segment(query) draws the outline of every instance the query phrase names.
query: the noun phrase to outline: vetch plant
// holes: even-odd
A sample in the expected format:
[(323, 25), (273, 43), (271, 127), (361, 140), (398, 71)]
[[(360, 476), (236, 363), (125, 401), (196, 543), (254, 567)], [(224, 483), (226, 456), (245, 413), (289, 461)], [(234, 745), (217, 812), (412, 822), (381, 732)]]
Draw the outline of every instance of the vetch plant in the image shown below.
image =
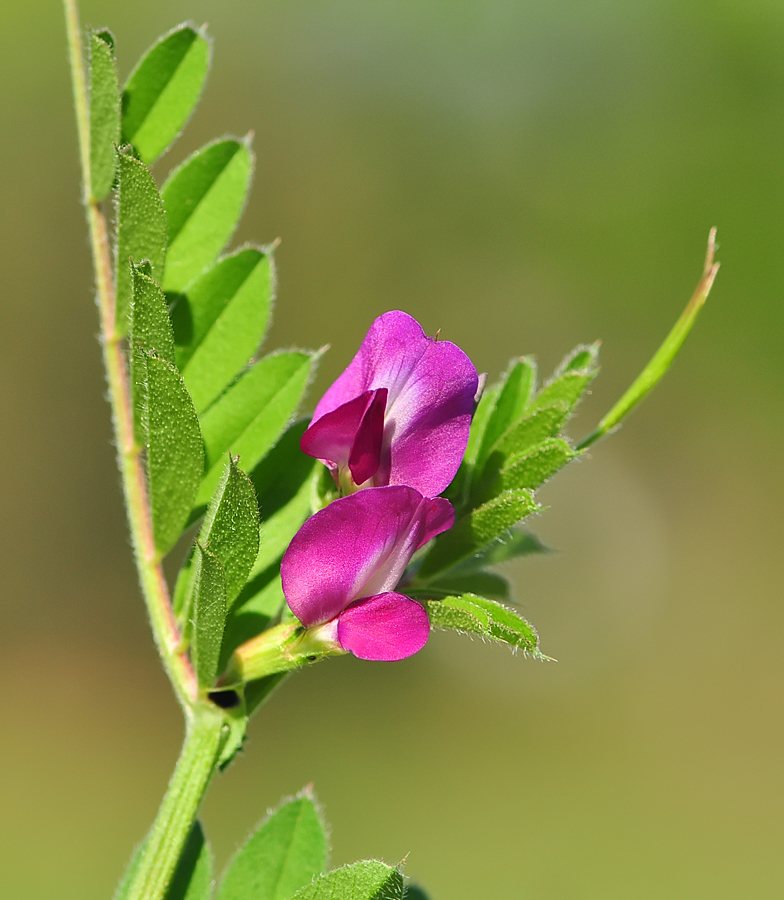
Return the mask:
[[(208, 785), (242, 747), (249, 718), (290, 672), (328, 657), (351, 653), (362, 659), (394, 661), (418, 652), (434, 629), (452, 629), (522, 649), (525, 655), (544, 659), (535, 629), (515, 611), (509, 584), (494, 566), (544, 548), (521, 524), (539, 508), (534, 491), (616, 426), (663, 376), (690, 330), (716, 276), (712, 232), (703, 275), (684, 313), (648, 366), (588, 438), (576, 444), (563, 432), (572, 412), (597, 372), (598, 346), (578, 347), (541, 387), (531, 358), (514, 359), (500, 381), (487, 387), (464, 352), (454, 344), (427, 336), (411, 315), (392, 310), (377, 319), (348, 367), (321, 399), (310, 422), (297, 415), (320, 354), (299, 350), (259, 353), (269, 322), (274, 284), (273, 247), (246, 246), (226, 251), (241, 214), (253, 172), (253, 152), (248, 138), (222, 138), (194, 153), (159, 183), (149, 168), (176, 139), (199, 99), (209, 67), (210, 43), (205, 31), (184, 23), (159, 39), (135, 66), (121, 90), (113, 36), (106, 30), (81, 31), (75, 0), (64, 0), (87, 217), (95, 271), (96, 297), (118, 458), (137, 569), (156, 645), (185, 717), (185, 743), (155, 821), (137, 849), (115, 895), (118, 900), (288, 900), (401, 898), (406, 890), (400, 866), (369, 860), (329, 871), (326, 829), (310, 791), (284, 801), (253, 833), (214, 886), (211, 854), (196, 816)], [(187, 534), (192, 548), (172, 586), (165, 578), (161, 562)]]

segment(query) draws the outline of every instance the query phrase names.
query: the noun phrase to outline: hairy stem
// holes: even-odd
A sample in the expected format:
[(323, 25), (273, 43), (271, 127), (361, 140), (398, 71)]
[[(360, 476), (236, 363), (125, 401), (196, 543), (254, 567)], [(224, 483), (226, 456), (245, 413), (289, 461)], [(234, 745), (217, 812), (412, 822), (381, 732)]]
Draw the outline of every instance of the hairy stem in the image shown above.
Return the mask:
[(99, 203), (93, 199), (91, 190), (89, 113), (86, 78), (78, 13), (76, 0), (64, 0), (66, 22), (83, 181), (83, 201), (86, 208), (96, 283), (96, 298), (101, 322), (101, 340), (108, 385), (119, 465), (138, 573), (155, 641), (164, 666), (187, 716), (191, 715), (198, 696), (197, 682), (189, 659), (181, 649), (181, 637), (173, 611), (160, 560), (155, 548), (146, 479), (141, 452), (134, 439), (132, 404), (127, 362), (116, 328), (114, 278), (106, 217)]
[(143, 845), (123, 900), (163, 900), (176, 870), (177, 864), (214, 770), (217, 758), (228, 729), (217, 710), (203, 710), (190, 721), (184, 745), (154, 824)]

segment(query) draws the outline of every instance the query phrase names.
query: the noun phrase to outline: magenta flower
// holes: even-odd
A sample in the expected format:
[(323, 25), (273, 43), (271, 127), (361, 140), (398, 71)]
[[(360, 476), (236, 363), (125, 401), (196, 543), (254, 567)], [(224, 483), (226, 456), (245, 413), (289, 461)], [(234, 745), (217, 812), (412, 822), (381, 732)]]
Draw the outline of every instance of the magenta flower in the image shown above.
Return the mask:
[(415, 489), (400, 485), (367, 490), (336, 500), (307, 520), (288, 547), (281, 564), (282, 586), (288, 605), (300, 621), (310, 629), (320, 625), (323, 638), (362, 659), (393, 661), (406, 658), (421, 649), (427, 641), (430, 626), (426, 611), (419, 603), (394, 590), (415, 551), (436, 535), (448, 529), (454, 522), (454, 510), (448, 501), (441, 498), (427, 499)]
[(440, 494), (452, 481), (465, 452), (478, 382), (477, 371), (465, 353), (453, 343), (428, 337), (416, 320), (402, 311), (391, 311), (375, 319), (354, 359), (318, 403), (310, 426), (301, 439), (302, 451), (324, 462), (345, 494), (361, 486), (410, 485), (429, 498)]

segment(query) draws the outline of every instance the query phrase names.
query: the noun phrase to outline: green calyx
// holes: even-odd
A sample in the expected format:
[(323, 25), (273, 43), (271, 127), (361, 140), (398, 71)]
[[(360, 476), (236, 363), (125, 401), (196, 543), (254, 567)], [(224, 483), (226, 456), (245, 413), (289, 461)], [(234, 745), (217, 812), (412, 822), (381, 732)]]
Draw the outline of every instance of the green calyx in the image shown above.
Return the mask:
[(295, 622), (284, 622), (262, 633), (240, 646), (234, 653), (225, 673), (219, 678), (216, 687), (220, 689), (237, 688), (247, 683), (273, 674), (291, 671), (330, 656), (346, 655), (346, 651), (338, 644), (333, 623), (306, 628)]

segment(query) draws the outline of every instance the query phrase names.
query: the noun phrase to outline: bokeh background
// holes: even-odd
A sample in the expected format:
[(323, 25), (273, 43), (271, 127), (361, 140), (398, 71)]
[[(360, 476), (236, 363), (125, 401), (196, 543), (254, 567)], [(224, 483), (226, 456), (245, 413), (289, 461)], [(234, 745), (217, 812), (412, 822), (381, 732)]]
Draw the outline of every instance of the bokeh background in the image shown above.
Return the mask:
[[(479, 368), (496, 375), (514, 354), (534, 353), (547, 373), (575, 343), (603, 339), (603, 370), (570, 433), (584, 435), (636, 375), (678, 315), (699, 276), (709, 227), (719, 226), (721, 272), (702, 318), (668, 378), (618, 433), (546, 487), (537, 532), (559, 552), (510, 566), (520, 602), (557, 664), (539, 664), (460, 636), (437, 635), (419, 656), (397, 665), (335, 660), (292, 678), (254, 720), (245, 754), (214, 786), (203, 810), (206, 827), (221, 865), (268, 806), (312, 781), (332, 823), (334, 863), (372, 856), (398, 861), (439, 900), (485, 897), (554, 900), (784, 897), (782, 587), (784, 315), (784, 5), (778, 0), (397, 0), (220, 0), (84, 0), (84, 20), (115, 29), (122, 75), (155, 36), (185, 18), (208, 22), (216, 40), (213, 73), (199, 111), (157, 175), (214, 135), (254, 130), (259, 161), (253, 194), (237, 239), (281, 240), (279, 300), (268, 347), (331, 343), (310, 403), (348, 361), (374, 315), (399, 306), (467, 349)], [(135, 581), (114, 461), (96, 331), (61, 9), (55, 0), (3, 1), (0, 35), (0, 281), (0, 706), (0, 895), (10, 898), (108, 898), (132, 848), (150, 823), (178, 752), (182, 722), (152, 648)]]

